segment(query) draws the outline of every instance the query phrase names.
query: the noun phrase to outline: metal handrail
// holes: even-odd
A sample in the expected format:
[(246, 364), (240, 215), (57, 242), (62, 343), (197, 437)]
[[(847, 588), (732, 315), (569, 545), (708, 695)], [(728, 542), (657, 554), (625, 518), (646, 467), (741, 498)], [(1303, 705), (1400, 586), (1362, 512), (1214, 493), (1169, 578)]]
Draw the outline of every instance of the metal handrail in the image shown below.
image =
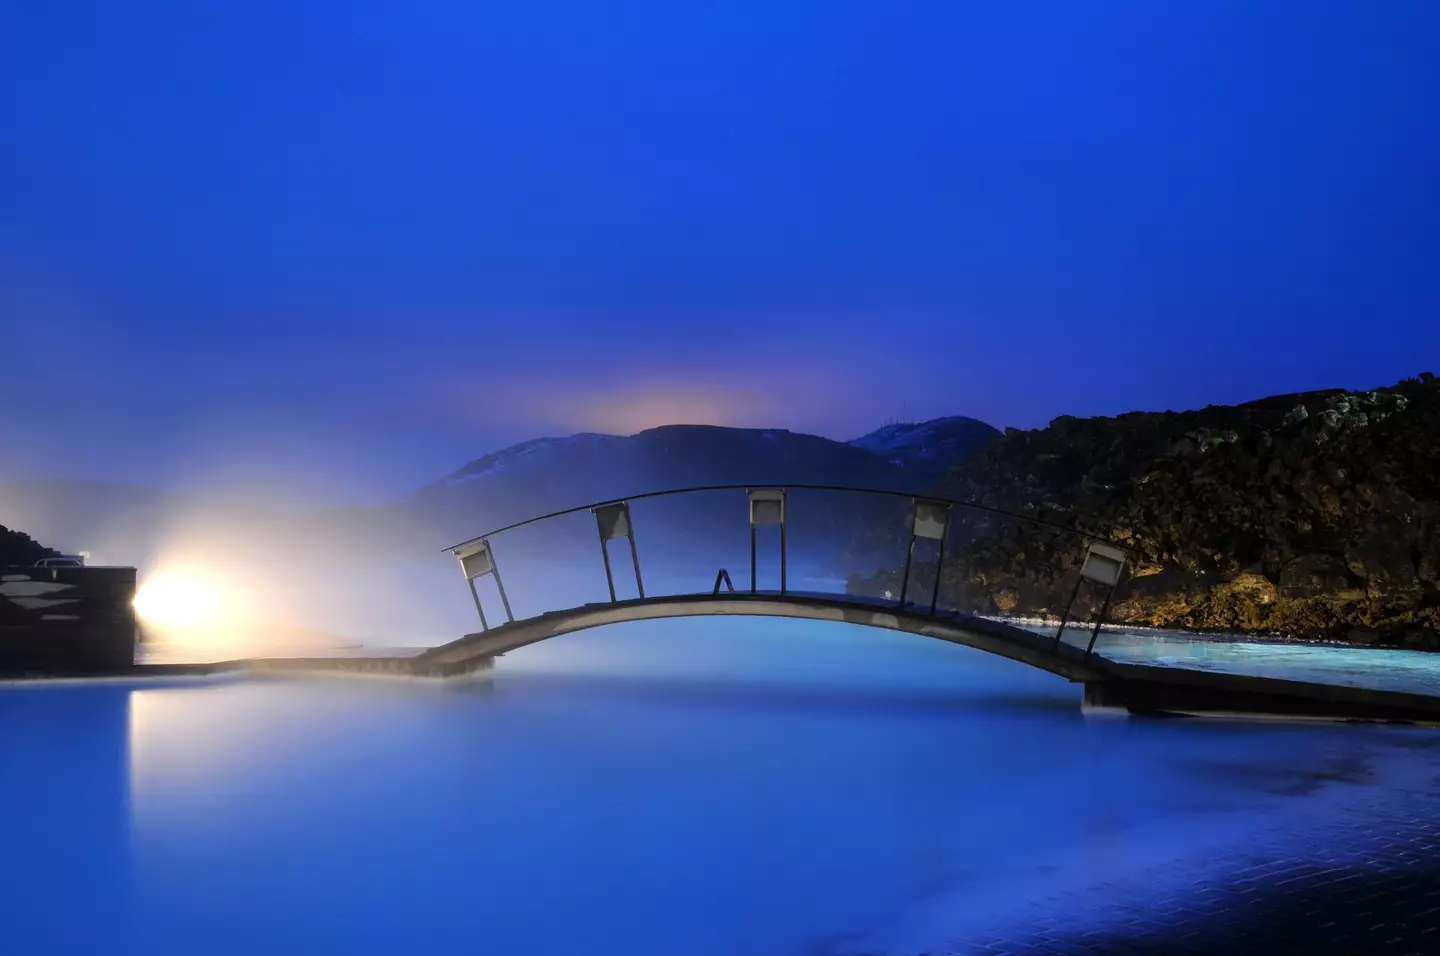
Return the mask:
[[(985, 505), (929, 495), (883, 489), (809, 484), (781, 484), (763, 486), (805, 491), (838, 492), (884, 496), (902, 499), (918, 500), (959, 507), (1021, 521), (1084, 538), (1104, 542), (1132, 554), (1132, 547), (1097, 534)], [(642, 493), (625, 497), (611, 498), (597, 502), (565, 509), (516, 522), (471, 538), (442, 550), (452, 553), (500, 534), (543, 521), (613, 505), (645, 499), (712, 491), (744, 491), (758, 486), (754, 483), (698, 486)]]
[[(777, 524), (780, 532), (780, 595), (786, 595), (786, 495), (793, 490), (847, 493), (909, 499), (914, 507), (909, 542), (897, 608), (905, 609), (916, 544), (920, 538), (934, 539), (940, 544), (929, 604), (929, 616), (935, 617), (953, 508), (958, 507), (1015, 520), (1070, 535), (1089, 544), (1089, 552), (1057, 635), (1053, 651), (1058, 652), (1065, 625), (1084, 577), (1104, 578), (1104, 568), (1087, 576), (1086, 571), (1102, 537), (1081, 530), (979, 504), (889, 490), (826, 485), (800, 484), (779, 486), (713, 485), (644, 493), (561, 510), (510, 524), (446, 549), (459, 558), (484, 631), (490, 629), (474, 581), (477, 576), (493, 575), (509, 622), (514, 621), (489, 539), (508, 531), (588, 510), (595, 516), (610, 603), (617, 601), (608, 547), (610, 540), (624, 537), (629, 543), (639, 599), (646, 599), (630, 512), (631, 501), (712, 491), (746, 491), (750, 499), (750, 595), (756, 595), (757, 524)], [(1117, 581), (1107, 581), (1111, 586), (1085, 654), (1089, 658)], [(722, 583), (735, 592), (727, 571), (722, 568), (718, 573), (711, 593), (718, 596)], [(1134, 553), (1130, 547), (1116, 543), (1112, 544), (1124, 567), (1124, 556)], [(764, 513), (757, 511), (757, 503), (766, 506)]]

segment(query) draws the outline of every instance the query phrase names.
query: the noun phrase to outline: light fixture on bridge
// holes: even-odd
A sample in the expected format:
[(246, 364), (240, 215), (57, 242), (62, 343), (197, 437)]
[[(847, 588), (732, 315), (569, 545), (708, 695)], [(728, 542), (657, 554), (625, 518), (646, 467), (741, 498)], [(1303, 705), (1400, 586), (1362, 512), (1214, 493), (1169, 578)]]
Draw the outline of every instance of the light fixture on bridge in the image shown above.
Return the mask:
[(633, 532), (633, 527), (628, 502), (623, 501), (595, 507), (591, 509), (596, 518), (602, 550), (602, 555), (611, 602), (617, 601), (607, 544), (612, 540), (624, 538), (629, 542), (639, 598), (644, 599), (643, 584)]
[(943, 541), (947, 535), (951, 509), (948, 503), (919, 500), (914, 501), (914, 514), (913, 533), (915, 537)]
[(1125, 552), (1113, 546), (1099, 542), (1092, 542), (1089, 547), (1081, 571), (1082, 576), (1090, 580), (1113, 587), (1118, 584), (1126, 561)]
[(787, 493), (785, 488), (752, 488), (747, 490), (749, 501), (750, 522), (751, 594), (757, 593), (756, 556), (756, 529), (760, 526), (778, 526), (780, 530), (780, 593), (785, 594), (787, 589)]
[(907, 603), (908, 586), (916, 541), (920, 539), (934, 540), (940, 543), (929, 611), (931, 615), (935, 613), (938, 601), (938, 594), (952, 509), (952, 505), (948, 502), (932, 501), (917, 498), (913, 500), (912, 532), (908, 548), (899, 601), (899, 607), (903, 609)]
[(452, 552), (458, 560), (465, 576), (482, 625), (482, 630), (488, 630), (488, 625), (481, 600), (474, 582), (478, 578), (488, 575), (493, 576), (509, 623), (514, 620), (489, 541), (484, 538), (459, 546)]
[(1123, 574), (1127, 560), (1127, 553), (1119, 547), (1099, 541), (1091, 541), (1088, 546), (1070, 601), (1065, 610), (1055, 637), (1054, 647), (1058, 651), (1081, 585), (1086, 579), (1106, 587), (1106, 595), (1100, 612), (1094, 623), (1085, 654), (1087, 660), (1091, 655), (1115, 592)]
[(459, 561), (463, 572), (467, 580), (472, 581), (476, 578), (488, 574), (495, 569), (488, 541), (479, 541), (456, 551), (455, 555)]
[(786, 490), (782, 489), (748, 489), (750, 505), (750, 524), (755, 525), (784, 525), (786, 514)]

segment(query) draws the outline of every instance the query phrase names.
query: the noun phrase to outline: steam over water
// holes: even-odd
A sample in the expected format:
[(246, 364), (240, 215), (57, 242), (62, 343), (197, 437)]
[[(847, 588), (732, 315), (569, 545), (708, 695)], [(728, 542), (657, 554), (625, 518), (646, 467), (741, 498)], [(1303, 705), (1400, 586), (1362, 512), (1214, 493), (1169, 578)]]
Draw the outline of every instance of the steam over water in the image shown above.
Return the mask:
[(1222, 848), (1243, 845), (1274, 820), (1334, 814), (1353, 791), (1408, 774), (1425, 731), (1084, 718), (1076, 686), (1008, 661), (908, 635), (797, 621), (706, 619), (609, 628), (560, 638), (501, 658), (492, 683), (461, 686), (373, 680), (257, 680), (136, 689), (118, 685), (0, 689), (0, 810), (11, 824), (0, 873), (13, 952), (257, 953), (503, 953), (509, 956), (915, 953), (1003, 917), (1036, 896), (1123, 876), (1137, 866), (1172, 860), (1174, 873), (1199, 877)]

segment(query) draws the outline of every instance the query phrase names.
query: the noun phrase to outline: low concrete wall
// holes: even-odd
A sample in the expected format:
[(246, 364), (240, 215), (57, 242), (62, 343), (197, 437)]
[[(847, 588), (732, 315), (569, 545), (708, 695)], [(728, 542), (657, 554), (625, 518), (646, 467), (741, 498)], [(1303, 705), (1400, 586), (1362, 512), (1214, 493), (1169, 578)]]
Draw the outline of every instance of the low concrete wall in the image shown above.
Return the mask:
[(136, 625), (132, 602), (136, 591), (137, 574), (135, 568), (109, 567), (74, 568), (0, 567), (0, 675), (87, 675), (130, 671), (134, 663)]

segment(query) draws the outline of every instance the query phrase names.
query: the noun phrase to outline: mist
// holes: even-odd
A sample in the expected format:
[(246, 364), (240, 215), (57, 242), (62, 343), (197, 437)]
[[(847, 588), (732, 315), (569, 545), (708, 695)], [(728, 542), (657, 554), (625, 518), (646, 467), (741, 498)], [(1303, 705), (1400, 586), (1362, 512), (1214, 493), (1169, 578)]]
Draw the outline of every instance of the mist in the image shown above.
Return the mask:
[[(140, 605), (146, 612), (177, 599), (183, 612), (144, 621), (147, 641), (187, 646), (202, 657), (297, 653), (356, 644), (384, 647), (434, 646), (478, 629), (480, 622), (461, 572), (446, 548), (497, 527), (596, 499), (672, 486), (676, 479), (643, 462), (549, 486), (503, 475), (481, 486), (436, 484), (379, 504), (330, 508), (239, 498), (212, 487), (186, 493), (73, 481), (15, 482), (0, 486), (0, 524), (24, 530), (42, 543), (66, 553), (88, 552), (90, 564), (134, 565), (140, 571)], [(749, 510), (743, 490), (730, 490), (635, 501), (631, 506), (640, 576), (647, 595), (710, 592), (722, 567), (736, 588), (750, 587)], [(586, 509), (505, 532), (491, 539), (511, 610), (517, 618), (610, 598), (594, 517)], [(794, 590), (843, 591), (845, 574), (903, 562), (903, 552), (876, 553), (857, 566), (844, 553), (859, 533), (878, 522), (899, 520), (903, 507), (890, 499), (869, 500), (839, 493), (793, 492), (786, 548), (787, 585)], [(756, 545), (756, 586), (763, 590), (780, 587), (780, 540), (777, 528), (759, 528)], [(637, 597), (635, 562), (628, 540), (608, 543), (616, 597)], [(504, 620), (503, 606), (492, 578), (477, 581), (491, 626)]]

